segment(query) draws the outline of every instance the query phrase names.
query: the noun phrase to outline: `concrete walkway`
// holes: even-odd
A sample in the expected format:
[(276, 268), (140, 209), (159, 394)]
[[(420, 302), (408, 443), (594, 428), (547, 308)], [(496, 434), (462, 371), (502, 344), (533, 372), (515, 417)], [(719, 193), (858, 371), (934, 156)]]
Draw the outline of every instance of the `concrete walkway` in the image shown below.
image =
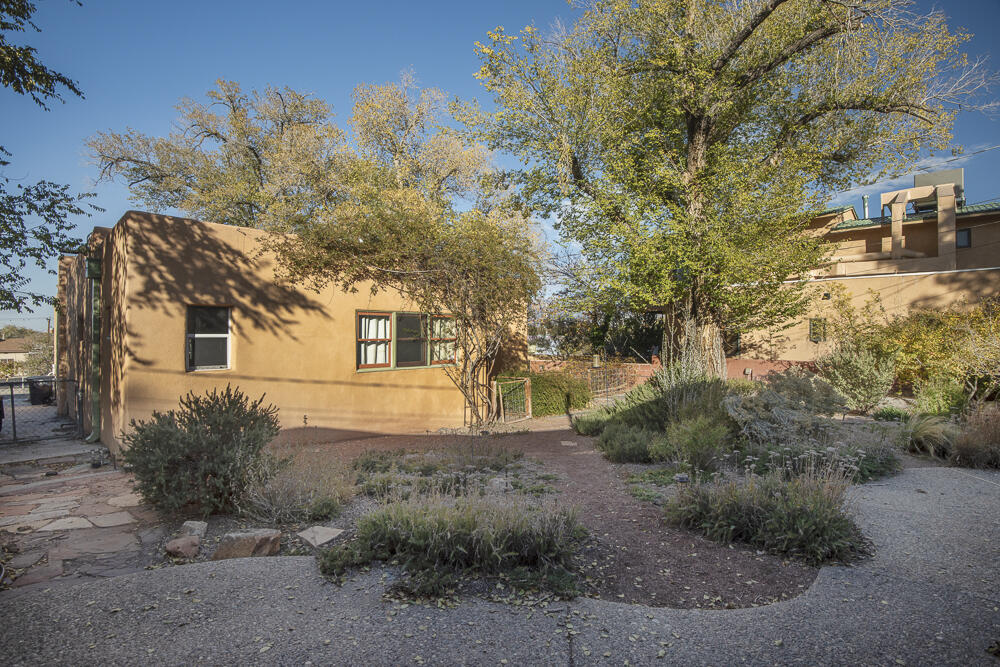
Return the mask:
[(337, 588), (321, 579), (312, 557), (245, 559), (169, 568), (50, 590), (14, 590), (0, 594), (5, 627), (0, 639), (0, 653), (8, 664), (318, 664), (661, 664), (998, 665), (986, 650), (1000, 635), (1000, 473), (944, 468), (913, 468), (893, 478), (856, 489), (855, 502), (859, 523), (878, 548), (877, 556), (855, 567), (827, 567), (807, 592), (791, 601), (766, 607), (726, 611), (672, 610), (585, 599), (550, 605), (545, 611), (465, 599), (457, 608), (409, 606), (383, 601), (380, 595), (392, 575), (376, 570)]

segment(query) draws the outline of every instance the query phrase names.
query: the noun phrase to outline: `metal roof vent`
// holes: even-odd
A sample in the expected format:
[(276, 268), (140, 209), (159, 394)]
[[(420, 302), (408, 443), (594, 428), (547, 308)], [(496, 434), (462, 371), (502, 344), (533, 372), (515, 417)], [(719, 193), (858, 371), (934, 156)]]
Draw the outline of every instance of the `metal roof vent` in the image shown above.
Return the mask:
[[(929, 173), (914, 175), (914, 187), (946, 184), (955, 183), (956, 206), (963, 206), (965, 202), (964, 181), (964, 168), (957, 168)], [(916, 213), (927, 213), (937, 211), (936, 197), (932, 197), (914, 200), (910, 202), (913, 206)]]

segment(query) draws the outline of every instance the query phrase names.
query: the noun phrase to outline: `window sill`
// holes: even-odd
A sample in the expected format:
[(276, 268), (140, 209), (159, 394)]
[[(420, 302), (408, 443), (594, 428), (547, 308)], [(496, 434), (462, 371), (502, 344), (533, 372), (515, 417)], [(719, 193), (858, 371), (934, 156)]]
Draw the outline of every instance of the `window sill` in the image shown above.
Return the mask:
[(233, 369), (230, 367), (220, 367), (216, 368), (187, 368), (185, 372), (192, 373), (202, 373), (211, 372), (228, 371)]
[(366, 373), (372, 373), (396, 371), (405, 371), (424, 370), (453, 367), (457, 366), (456, 362), (448, 364), (437, 364), (421, 366), (392, 367), (374, 368), (356, 368), (355, 372), (359, 374)]

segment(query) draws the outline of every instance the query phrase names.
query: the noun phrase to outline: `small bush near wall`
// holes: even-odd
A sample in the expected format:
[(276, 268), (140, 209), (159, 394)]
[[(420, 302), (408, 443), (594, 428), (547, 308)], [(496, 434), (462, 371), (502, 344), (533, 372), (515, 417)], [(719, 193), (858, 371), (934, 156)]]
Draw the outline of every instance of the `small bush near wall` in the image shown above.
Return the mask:
[(581, 409), (586, 407), (593, 398), (587, 380), (564, 372), (556, 371), (520, 374), (509, 374), (508, 377), (528, 377), (531, 381), (532, 403), (532, 414), (536, 417), (555, 415), (565, 413), (568, 394), (570, 409)]
[(778, 470), (762, 476), (751, 474), (746, 480), (715, 481), (680, 487), (678, 494), (667, 503), (666, 518), (673, 523), (702, 533), (712, 539), (722, 542), (743, 542), (774, 553), (796, 557), (809, 563), (816, 564), (831, 560), (846, 560), (864, 552), (864, 541), (860, 531), (844, 508), (845, 495), (849, 484), (845, 473), (836, 467), (807, 472), (788, 479)]
[(205, 516), (233, 509), (235, 504), (264, 465), (261, 460), (269, 456), (263, 449), (280, 431), (276, 406), (263, 404), (264, 396), (253, 402), (237, 388), (228, 387), (222, 391), (213, 390), (203, 397), (191, 393), (181, 398), (179, 408), (165, 413), (155, 412), (149, 420), (140, 421), (132, 420), (124, 440), (127, 446), (123, 459), (135, 475), (137, 491), (149, 504), (166, 513), (193, 513)]
[(956, 414), (962, 412), (968, 404), (969, 399), (962, 385), (956, 380), (948, 376), (940, 376), (929, 380), (920, 382), (916, 387), (915, 400), (915, 408), (920, 413), (936, 415)]
[(891, 391), (895, 378), (895, 357), (875, 346), (851, 341), (846, 341), (839, 344), (831, 354), (818, 362), (818, 366), (823, 376), (837, 392), (846, 397), (848, 407), (853, 410), (864, 413), (871, 411)]

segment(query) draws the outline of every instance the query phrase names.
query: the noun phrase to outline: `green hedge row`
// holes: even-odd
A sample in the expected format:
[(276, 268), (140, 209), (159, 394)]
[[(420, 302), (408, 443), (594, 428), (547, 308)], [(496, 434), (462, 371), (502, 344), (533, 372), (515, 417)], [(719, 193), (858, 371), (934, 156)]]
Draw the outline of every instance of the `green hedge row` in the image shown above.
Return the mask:
[(587, 380), (562, 372), (550, 371), (539, 373), (508, 373), (504, 377), (525, 377), (530, 378), (532, 391), (532, 415), (538, 417), (565, 413), (566, 405), (566, 395), (570, 395), (570, 409), (581, 409), (586, 407), (593, 398)]

